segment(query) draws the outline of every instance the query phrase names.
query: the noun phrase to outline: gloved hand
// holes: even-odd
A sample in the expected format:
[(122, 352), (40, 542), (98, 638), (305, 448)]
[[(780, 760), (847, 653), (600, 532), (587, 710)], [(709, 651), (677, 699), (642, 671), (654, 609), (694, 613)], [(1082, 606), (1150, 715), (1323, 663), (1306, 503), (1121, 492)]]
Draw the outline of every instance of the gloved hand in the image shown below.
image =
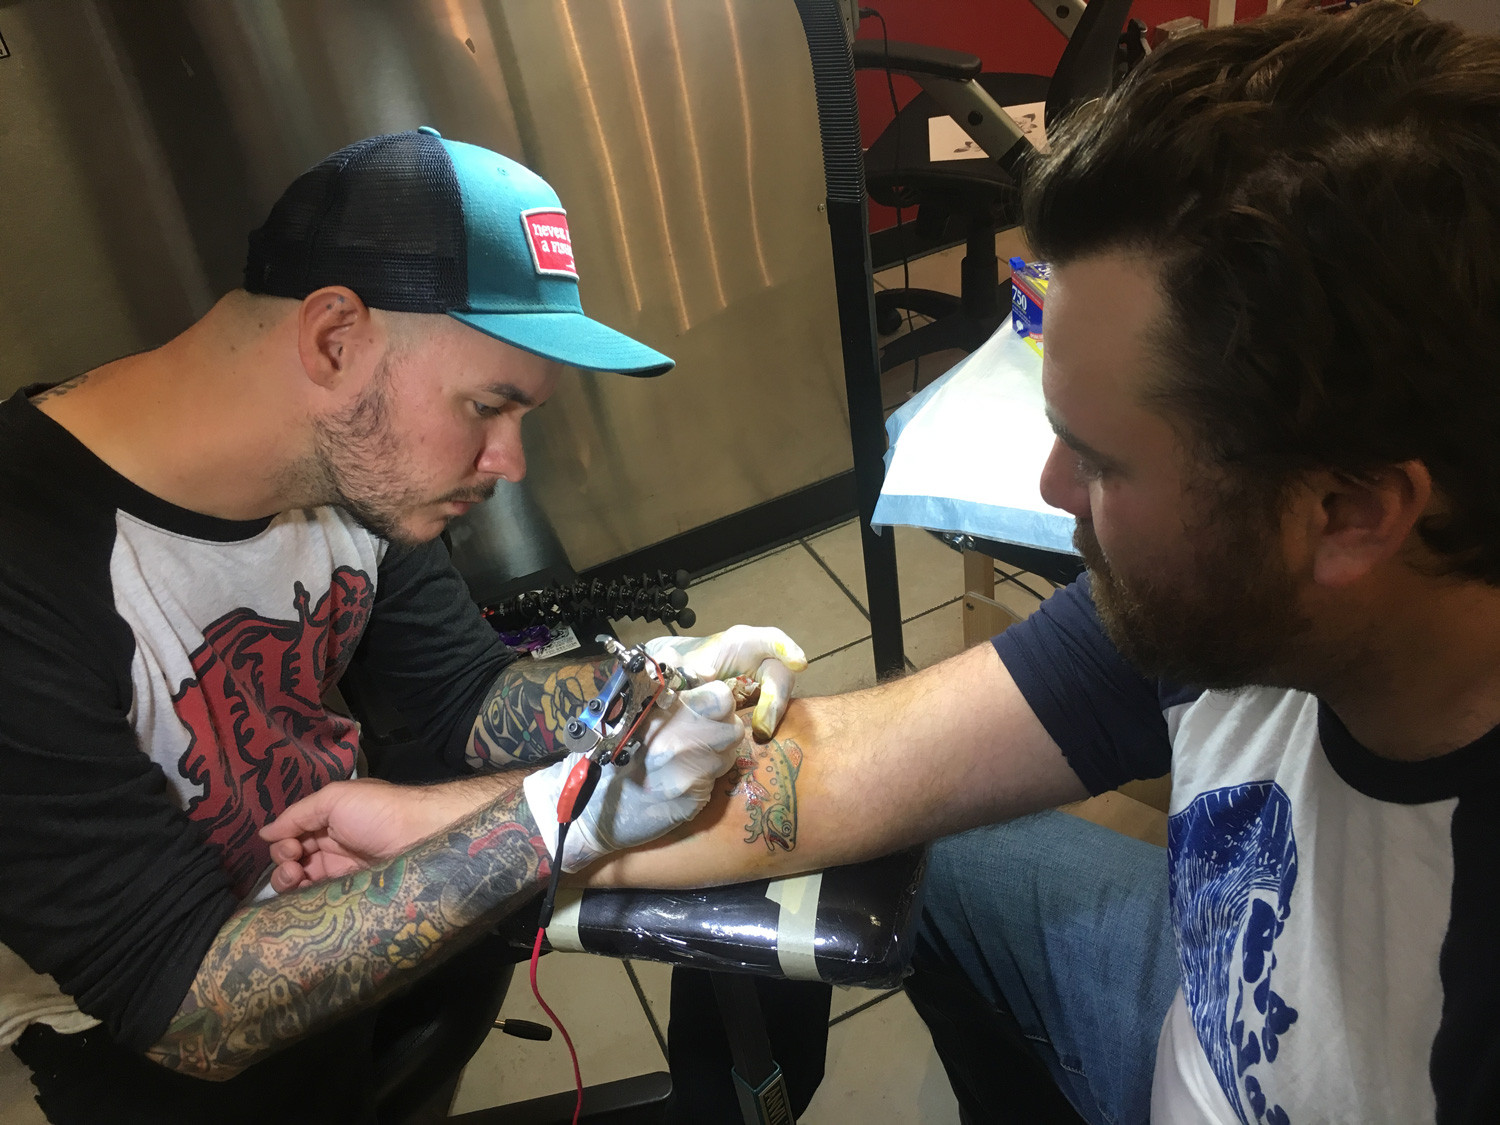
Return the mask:
[[(563, 869), (572, 873), (608, 853), (649, 842), (694, 817), (708, 801), (714, 781), (734, 764), (735, 749), (744, 738), (744, 726), (735, 714), (734, 696), (728, 685), (715, 682), (680, 693), (667, 709), (655, 708), (646, 718), (644, 744), (624, 766), (603, 765), (600, 780), (582, 815), (571, 825), (564, 846)], [(525, 797), (549, 852), (555, 853), (558, 829), (557, 802), (570, 772), (582, 755), (575, 752), (552, 766), (528, 775), (523, 782)]]
[(769, 739), (782, 719), (791, 699), (795, 673), (806, 669), (807, 661), (801, 648), (782, 630), (770, 627), (755, 627), (741, 624), (704, 638), (664, 636), (646, 641), (643, 647), (653, 659), (679, 669), (692, 687), (718, 680), (746, 677), (759, 683), (760, 694), (752, 716), (752, 729), (761, 740)]

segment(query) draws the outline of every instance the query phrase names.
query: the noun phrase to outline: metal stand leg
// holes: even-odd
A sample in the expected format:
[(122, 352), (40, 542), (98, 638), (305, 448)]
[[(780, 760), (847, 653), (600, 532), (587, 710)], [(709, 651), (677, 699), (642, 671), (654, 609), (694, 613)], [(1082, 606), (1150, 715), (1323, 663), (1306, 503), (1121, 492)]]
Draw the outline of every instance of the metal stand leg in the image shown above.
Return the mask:
[(736, 1091), (746, 1125), (794, 1125), (789, 1099), (780, 1068), (772, 1055), (753, 979), (743, 974), (712, 973), (713, 984), (731, 1048)]

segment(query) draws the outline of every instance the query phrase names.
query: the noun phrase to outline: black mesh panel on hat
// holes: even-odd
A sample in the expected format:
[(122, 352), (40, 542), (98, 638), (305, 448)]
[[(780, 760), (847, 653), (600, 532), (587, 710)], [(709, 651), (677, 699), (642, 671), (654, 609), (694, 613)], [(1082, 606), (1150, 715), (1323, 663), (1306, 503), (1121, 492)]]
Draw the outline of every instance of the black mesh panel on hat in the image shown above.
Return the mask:
[(264, 225), (250, 235), (245, 281), (247, 291), (299, 299), (325, 285), (347, 285), (370, 307), (407, 312), (438, 312), (467, 309), (466, 237), (459, 186), (449, 157), (439, 138), (415, 131), (367, 138), (337, 151), (293, 182), (272, 209)]

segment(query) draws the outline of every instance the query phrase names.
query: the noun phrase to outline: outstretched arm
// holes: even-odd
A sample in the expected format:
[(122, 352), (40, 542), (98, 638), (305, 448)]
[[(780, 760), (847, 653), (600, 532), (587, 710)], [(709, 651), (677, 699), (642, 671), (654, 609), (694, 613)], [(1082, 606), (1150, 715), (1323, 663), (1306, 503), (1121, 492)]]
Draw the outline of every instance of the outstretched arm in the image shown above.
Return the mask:
[(450, 954), (467, 938), (538, 889), (555, 863), (574, 871), (601, 854), (651, 840), (700, 811), (744, 736), (728, 685), (715, 683), (679, 693), (670, 705), (652, 711), (644, 729), (645, 750), (603, 768), (594, 798), (575, 819), (560, 857), (555, 809), (573, 771), (572, 759), (539, 770), (488, 775), (415, 790), (372, 780), (332, 783), (292, 806), (261, 831), (278, 863), (273, 883), (287, 894), (238, 912), (220, 929), (168, 1031), (150, 1053), (162, 1064), (207, 1078), (228, 1077), (307, 1033), (374, 1003)]
[[(734, 882), (802, 872), (875, 857), (921, 841), (1081, 799), (1086, 788), (1030, 708), (991, 645), (984, 644), (906, 679), (850, 695), (793, 701), (775, 737), (765, 742), (746, 737), (735, 749), (735, 768), (718, 781), (703, 812), (653, 843), (611, 855), (587, 871), (590, 885), (678, 887)], [(382, 854), (390, 854), (437, 815), (429, 804), (439, 793), (464, 791), (439, 785), (426, 793), (398, 790), (387, 795), (405, 827), (388, 834)], [(293, 874), (328, 831), (314, 823), (302, 838), (279, 841), (271, 853)], [(371, 781), (333, 784), (319, 796), (330, 802), (362, 798)]]
[(711, 802), (697, 818), (654, 843), (609, 857), (588, 872), (590, 885), (678, 887), (742, 881), (820, 869), (882, 855), (917, 842), (1086, 797), (1086, 789), (1024, 699), (992, 646), (986, 643), (910, 677), (851, 695), (795, 701), (771, 743), (741, 745), (736, 770), (718, 784)]
[(550, 872), (549, 853), (514, 778), (473, 778), (445, 788), (456, 809), (466, 803), (479, 808), (411, 849), (335, 880), (310, 886), (240, 910), (221, 928), (166, 1034), (147, 1055), (163, 1065), (202, 1078), (222, 1080), (313, 1031), (379, 1001), (462, 945), (466, 934), (482, 933), (480, 924), (502, 916), (539, 887)]

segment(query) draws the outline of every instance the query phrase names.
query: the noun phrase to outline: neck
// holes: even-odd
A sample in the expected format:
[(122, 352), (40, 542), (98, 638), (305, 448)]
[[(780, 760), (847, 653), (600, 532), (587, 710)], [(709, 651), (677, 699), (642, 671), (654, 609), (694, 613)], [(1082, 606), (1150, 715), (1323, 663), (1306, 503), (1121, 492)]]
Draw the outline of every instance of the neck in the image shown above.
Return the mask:
[(1440, 756), (1466, 746), (1500, 724), (1500, 589), (1475, 581), (1435, 579), (1409, 572), (1398, 585), (1362, 607), (1367, 625), (1346, 631), (1339, 644), (1350, 656), (1314, 690), (1339, 716), (1354, 737), (1376, 755), (1396, 760), (1421, 760)]
[(230, 295), (184, 333), (156, 349), (106, 364), (36, 400), (38, 406), (117, 472), (154, 495), (189, 510), (226, 519), (251, 520), (317, 502), (317, 498), (294, 495), (289, 485), (307, 444), (305, 411), (297, 410), (295, 381), (287, 378), (288, 355), (296, 362), (295, 338), (287, 342), (288, 324), (275, 322), (279, 308), (247, 309), (242, 295)]

